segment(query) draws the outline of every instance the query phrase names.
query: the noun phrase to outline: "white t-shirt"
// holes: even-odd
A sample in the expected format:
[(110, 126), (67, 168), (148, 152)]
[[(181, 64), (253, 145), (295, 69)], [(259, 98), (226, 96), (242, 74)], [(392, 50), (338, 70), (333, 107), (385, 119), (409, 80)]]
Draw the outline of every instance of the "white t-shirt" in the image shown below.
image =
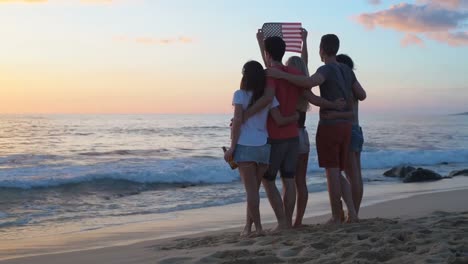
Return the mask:
[[(266, 123), (268, 118), (269, 110), (280, 105), (276, 98), (274, 98), (273, 103), (266, 107), (250, 118), (241, 126), (239, 139), (237, 144), (248, 146), (261, 146), (266, 144), (267, 142), (268, 135)], [(250, 91), (241, 90), (237, 90), (234, 94), (233, 99), (233, 106), (237, 104), (243, 105), (242, 106), (245, 111), (248, 107), (253, 93)]]

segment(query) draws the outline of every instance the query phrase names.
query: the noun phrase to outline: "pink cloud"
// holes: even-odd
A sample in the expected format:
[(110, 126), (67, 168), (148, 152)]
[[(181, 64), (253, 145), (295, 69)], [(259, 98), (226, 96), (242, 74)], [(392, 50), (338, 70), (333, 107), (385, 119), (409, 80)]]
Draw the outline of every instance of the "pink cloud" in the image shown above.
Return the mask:
[(459, 8), (468, 8), (468, 0), (417, 0), (416, 2), (420, 4), (426, 4), (444, 6), (442, 7), (454, 9)]
[(386, 10), (373, 13), (360, 14), (357, 18), (358, 22), (371, 29), (380, 26), (386, 28), (395, 29), (399, 31), (410, 32), (427, 32), (448, 30), (453, 29), (458, 27), (464, 19), (468, 18), (468, 13), (451, 10), (425, 5), (416, 5), (401, 3), (402, 4), (395, 5)]
[(406, 34), (401, 43), (403, 47), (412, 44), (422, 45), (423, 43), (422, 39), (415, 34), (421, 34), (433, 40), (455, 46), (467, 45), (465, 39), (467, 32), (462, 30), (465, 22), (468, 18), (468, 10), (461, 8), (468, 3), (468, 0), (449, 0), (445, 1), (431, 0), (419, 0), (419, 4), (414, 4), (402, 3), (392, 6), (388, 9), (372, 13), (365, 13), (356, 17), (356, 21), (369, 29), (373, 29), (379, 27), (395, 30)]
[(468, 46), (468, 32), (464, 31), (466, 32), (435, 32), (426, 34), (427, 37), (440, 42), (446, 43), (452, 46)]
[(423, 47), (425, 46), (423, 40), (419, 37), (417, 35), (411, 34), (406, 34), (404, 38), (401, 41), (401, 46), (403, 47), (407, 47), (411, 45), (417, 45), (421, 47)]

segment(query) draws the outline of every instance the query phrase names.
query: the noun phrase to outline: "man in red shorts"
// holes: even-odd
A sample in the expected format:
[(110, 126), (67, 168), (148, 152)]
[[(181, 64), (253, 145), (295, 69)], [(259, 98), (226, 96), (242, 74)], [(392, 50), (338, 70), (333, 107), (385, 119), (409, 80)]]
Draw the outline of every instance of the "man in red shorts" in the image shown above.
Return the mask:
[[(348, 207), (348, 221), (352, 222), (358, 220), (352, 199), (350, 185), (347, 179), (340, 174), (344, 170), (349, 150), (352, 122), (347, 119), (328, 119), (319, 121), (316, 137), (316, 143), (319, 166), (325, 168), (327, 177), (329, 195), (332, 212), (332, 219), (328, 222), (333, 223), (340, 223), (342, 210), (341, 199), (342, 197)], [(322, 36), (320, 47), (320, 56), (325, 65), (318, 68), (315, 74), (309, 77), (293, 75), (287, 73), (273, 68), (268, 70), (268, 76), (286, 80), (298, 86), (310, 89), (316, 86), (320, 86), (320, 93), (322, 97), (330, 101), (334, 101), (341, 98), (350, 99), (353, 86), (360, 86), (353, 71), (347, 66), (336, 61), (336, 55), (339, 49), (339, 40), (337, 36), (332, 34)], [(349, 111), (345, 109), (342, 111)]]

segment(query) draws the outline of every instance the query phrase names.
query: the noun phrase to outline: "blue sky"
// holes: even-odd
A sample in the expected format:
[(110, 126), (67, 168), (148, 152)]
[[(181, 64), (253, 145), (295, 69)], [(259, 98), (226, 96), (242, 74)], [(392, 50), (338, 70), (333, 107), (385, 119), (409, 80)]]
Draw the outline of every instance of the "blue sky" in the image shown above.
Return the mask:
[[(0, 0), (0, 33), (3, 37), (0, 52), (0, 69), (8, 76), (0, 80), (0, 112), (229, 112), (232, 92), (238, 87), (242, 64), (251, 59), (261, 60), (254, 33), (265, 22), (302, 22), (309, 32), (309, 67), (311, 72), (321, 64), (318, 54), (318, 46), (321, 35), (334, 32), (341, 38), (341, 51), (352, 56), (356, 64), (358, 77), (369, 93), (369, 100), (363, 104), (363, 111), (396, 112), (451, 112), (466, 111), (467, 92), (468, 39), (458, 37), (456, 45), (437, 36), (450, 32), (466, 32), (468, 5), (464, 0), (448, 0), (441, 6), (439, 1), (380, 1), (380, 5), (358, 0), (300, 1), (219, 1), (199, 0), (195, 1), (125, 0), (105, 1), (53, 0), (36, 3)], [(446, 13), (460, 15), (456, 27), (440, 29), (437, 25), (443, 24)], [(426, 16), (411, 13), (413, 9), (427, 6), (430, 10)], [(392, 24), (381, 23), (380, 17), (397, 19), (405, 18)], [(413, 41), (405, 48), (400, 41), (409, 35)], [(367, 20), (357, 19), (364, 14), (369, 15)], [(436, 10), (441, 17), (430, 17)], [(446, 6), (447, 2), (453, 3), (459, 6)]]

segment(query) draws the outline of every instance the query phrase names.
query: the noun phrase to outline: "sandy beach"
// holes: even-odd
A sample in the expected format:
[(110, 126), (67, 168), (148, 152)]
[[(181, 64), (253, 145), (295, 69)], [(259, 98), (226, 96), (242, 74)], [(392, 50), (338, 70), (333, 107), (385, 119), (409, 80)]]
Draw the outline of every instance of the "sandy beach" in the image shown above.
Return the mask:
[(239, 238), (239, 228), (231, 228), (225, 230), (142, 242), (129, 245), (56, 254), (52, 254), (6, 260), (0, 263), (166, 263), (174, 263), (375, 263), (379, 262), (392, 263), (468, 263), (468, 205), (466, 201), (468, 194), (468, 189), (424, 194), (401, 199), (383, 202), (368, 206), (362, 209), (360, 223), (331, 226), (321, 224), (330, 216), (326, 215), (307, 218), (307, 226), (303, 228), (255, 238)]

